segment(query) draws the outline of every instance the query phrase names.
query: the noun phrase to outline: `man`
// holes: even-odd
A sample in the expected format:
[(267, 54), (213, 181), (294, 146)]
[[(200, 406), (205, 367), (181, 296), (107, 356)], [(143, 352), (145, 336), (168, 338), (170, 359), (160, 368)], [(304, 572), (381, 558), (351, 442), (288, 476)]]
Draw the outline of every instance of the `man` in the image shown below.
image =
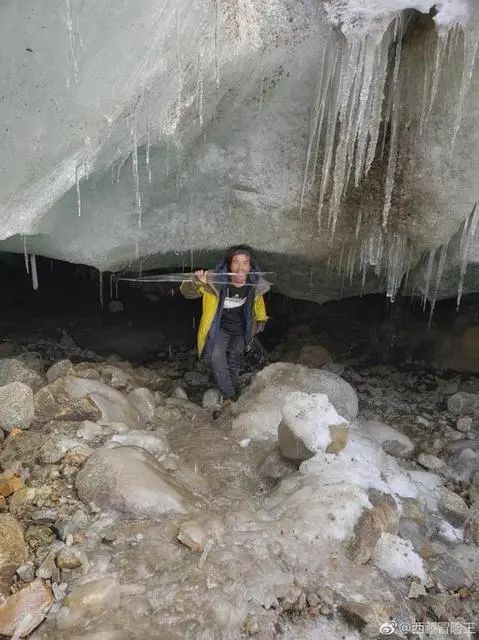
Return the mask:
[(250, 349), (255, 335), (263, 330), (268, 317), (265, 308), (264, 295), (270, 288), (268, 283), (258, 276), (258, 267), (255, 260), (253, 250), (248, 245), (237, 245), (230, 248), (223, 259), (217, 266), (214, 272), (202, 270), (195, 271), (196, 282), (182, 282), (180, 289), (185, 298), (203, 298), (202, 314), (197, 339), (199, 356), (209, 360), (216, 383), (222, 395), (225, 406), (237, 399), (239, 391), (238, 378), (239, 370), (243, 354)]

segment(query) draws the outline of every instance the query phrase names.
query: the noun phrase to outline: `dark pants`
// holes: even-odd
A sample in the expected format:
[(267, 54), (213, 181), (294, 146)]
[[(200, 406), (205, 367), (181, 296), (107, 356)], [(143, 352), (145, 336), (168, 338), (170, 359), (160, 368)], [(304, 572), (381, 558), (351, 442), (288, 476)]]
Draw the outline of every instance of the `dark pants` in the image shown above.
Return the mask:
[(235, 397), (239, 391), (238, 382), (238, 378), (239, 370), (244, 352), (244, 336), (234, 336), (227, 333), (220, 328), (215, 338), (211, 354), (210, 363), (216, 383), (224, 399), (230, 399)]

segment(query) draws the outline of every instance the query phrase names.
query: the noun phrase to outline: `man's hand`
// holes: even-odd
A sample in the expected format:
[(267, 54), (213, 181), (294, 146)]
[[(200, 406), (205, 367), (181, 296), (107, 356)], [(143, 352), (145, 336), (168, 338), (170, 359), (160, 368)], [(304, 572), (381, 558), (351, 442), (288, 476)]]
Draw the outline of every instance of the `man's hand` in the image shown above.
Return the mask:
[(207, 270), (197, 269), (199, 270), (195, 270), (194, 274), (195, 276), (199, 281), (200, 282), (205, 285), (207, 284)]
[(256, 325), (255, 330), (255, 334), (261, 333), (264, 329), (266, 324), (266, 322), (257, 322)]

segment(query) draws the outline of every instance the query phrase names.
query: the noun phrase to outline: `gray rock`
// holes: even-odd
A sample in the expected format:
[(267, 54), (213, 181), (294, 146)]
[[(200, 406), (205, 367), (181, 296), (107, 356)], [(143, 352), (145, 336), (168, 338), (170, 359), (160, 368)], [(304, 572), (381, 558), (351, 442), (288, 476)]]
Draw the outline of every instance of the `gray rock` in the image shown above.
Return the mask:
[(154, 394), (148, 388), (137, 388), (130, 392), (127, 396), (130, 403), (137, 409), (147, 422), (151, 422), (154, 420), (155, 414), (156, 403)]
[(188, 371), (184, 376), (184, 381), (187, 386), (193, 388), (200, 388), (208, 386), (208, 375), (195, 371)]
[(93, 621), (106, 612), (111, 612), (118, 608), (120, 601), (120, 586), (118, 580), (112, 577), (106, 577), (83, 584), (72, 591), (64, 601), (64, 606), (56, 613), (56, 625), (59, 630), (64, 631), (80, 627), (87, 628)]
[(177, 386), (173, 389), (172, 394), (171, 394), (173, 398), (184, 400), (188, 400), (188, 396), (185, 390), (181, 387)]
[(468, 515), (469, 510), (464, 500), (460, 496), (444, 487), (440, 491), (438, 506), (442, 514), (455, 526), (461, 526), (465, 521)]
[(175, 482), (162, 466), (153, 456), (144, 450), (136, 447), (120, 447), (113, 449), (99, 449), (91, 456), (77, 475), (76, 485), (79, 496), (85, 503), (92, 503), (104, 509), (116, 511), (127, 517), (147, 518), (156, 517), (171, 511), (186, 513), (202, 503), (187, 488)]
[(210, 411), (220, 410), (222, 406), (221, 394), (219, 390), (215, 388), (211, 388), (204, 392), (202, 400), (202, 407), (207, 410)]
[(34, 579), (35, 575), (35, 565), (33, 561), (30, 561), (17, 568), (16, 572), (17, 574), (23, 582), (30, 582)]
[(472, 418), (469, 416), (458, 417), (456, 424), (456, 428), (460, 431), (466, 433), (470, 431), (471, 430), (472, 422)]
[(432, 471), (437, 471), (446, 467), (445, 463), (440, 459), (436, 456), (430, 454), (420, 453), (417, 459), (419, 463), (424, 467)]
[(84, 530), (89, 526), (89, 519), (86, 513), (82, 509), (77, 509), (74, 514), (70, 517), (61, 518), (55, 522), (55, 528), (57, 531), (60, 538), (65, 542), (69, 536)]
[(46, 376), (48, 383), (51, 383), (58, 379), (58, 378), (63, 377), (69, 374), (73, 371), (73, 365), (71, 361), (67, 359), (55, 363), (46, 371)]
[(30, 387), (34, 393), (46, 384), (44, 378), (35, 371), (31, 370), (22, 362), (16, 359), (0, 359), (0, 386), (1, 386), (15, 382), (20, 382)]
[(34, 416), (34, 410), (33, 393), (31, 387), (21, 382), (14, 382), (0, 387), (0, 427), (7, 431), (15, 427), (22, 429), (26, 429), (30, 426)]
[(464, 392), (458, 392), (448, 398), (447, 404), (449, 412), (457, 416), (472, 414), (479, 412), (479, 394), (476, 394)]
[(29, 559), (29, 551), (24, 539), (23, 529), (14, 517), (8, 514), (0, 514), (0, 595), (5, 596), (9, 594), (10, 584), (13, 577), (17, 569)]

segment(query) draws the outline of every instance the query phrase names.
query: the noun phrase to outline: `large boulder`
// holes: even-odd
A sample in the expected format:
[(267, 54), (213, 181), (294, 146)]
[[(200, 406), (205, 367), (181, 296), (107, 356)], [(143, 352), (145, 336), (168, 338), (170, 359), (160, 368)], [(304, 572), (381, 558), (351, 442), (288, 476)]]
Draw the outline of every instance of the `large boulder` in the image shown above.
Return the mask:
[(15, 638), (26, 637), (42, 622), (54, 601), (53, 595), (49, 586), (40, 580), (35, 580), (30, 583), (9, 597), (2, 603), (0, 603), (0, 635), (7, 636), (15, 636)]
[(187, 488), (176, 482), (153, 456), (143, 449), (132, 446), (121, 446), (113, 449), (98, 449), (90, 457), (78, 474), (76, 480), (76, 487), (80, 498), (86, 503), (92, 503), (106, 510), (116, 511), (127, 517), (140, 518), (154, 518), (169, 512), (187, 513), (201, 505), (201, 501)]
[(88, 582), (74, 589), (67, 597), (64, 601), (63, 605), (56, 615), (56, 620), (57, 628), (63, 631), (74, 629), (82, 626), (86, 629), (93, 621), (106, 612), (113, 612), (120, 604), (120, 585), (117, 579), (113, 577), (105, 577)]
[(331, 372), (283, 362), (278, 362), (266, 367), (255, 376), (251, 384), (232, 407), (233, 419), (233, 430), (238, 436), (262, 439), (276, 439), (278, 427), (282, 419), (282, 410), (285, 399), (289, 393), (298, 391), (309, 394), (325, 394), (339, 415), (343, 416), (346, 421), (351, 421), (356, 417), (358, 410), (358, 398), (353, 388), (344, 380), (337, 375)]

